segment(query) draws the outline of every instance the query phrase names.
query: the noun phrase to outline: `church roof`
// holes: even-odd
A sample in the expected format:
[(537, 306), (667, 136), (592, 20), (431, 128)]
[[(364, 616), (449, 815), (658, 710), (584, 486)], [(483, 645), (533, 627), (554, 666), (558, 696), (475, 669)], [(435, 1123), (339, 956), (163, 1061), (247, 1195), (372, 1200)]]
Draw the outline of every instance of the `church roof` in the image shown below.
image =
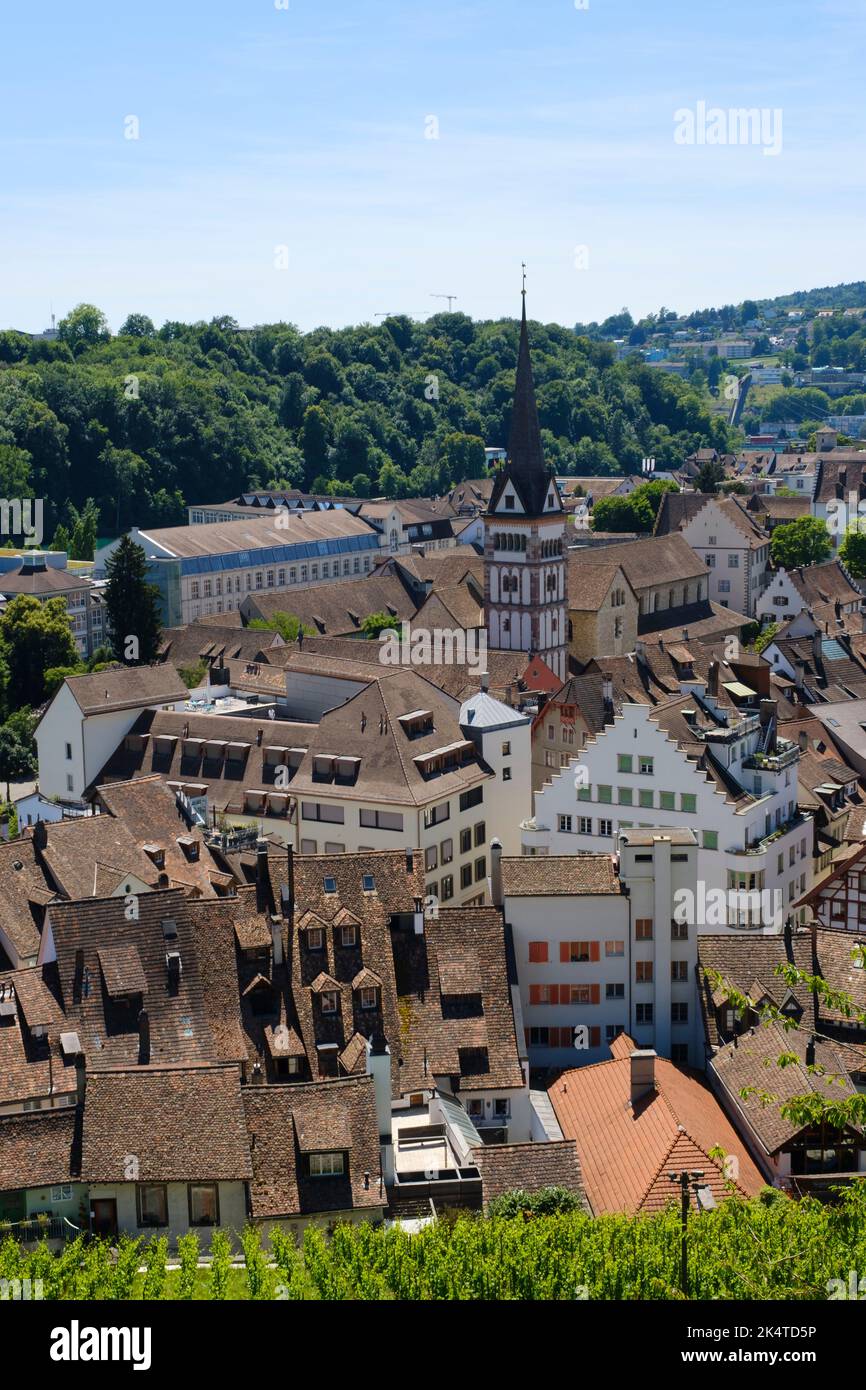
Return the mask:
[(549, 490), (553, 487), (557, 501), (556, 511), (561, 513), (562, 505), (557, 486), (544, 459), (530, 356), (524, 292), (512, 418), (508, 444), (506, 465), (495, 476), (488, 512), (495, 513), (508, 481), (515, 488), (525, 515), (535, 517), (550, 511), (545, 506)]

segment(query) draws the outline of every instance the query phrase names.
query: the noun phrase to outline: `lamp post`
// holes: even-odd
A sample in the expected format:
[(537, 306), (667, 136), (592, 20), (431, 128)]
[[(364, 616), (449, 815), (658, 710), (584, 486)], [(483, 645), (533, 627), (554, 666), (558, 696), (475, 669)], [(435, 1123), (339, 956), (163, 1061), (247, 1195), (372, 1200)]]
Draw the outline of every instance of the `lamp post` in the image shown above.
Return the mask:
[(690, 1203), (690, 1187), (695, 1189), (696, 1199), (699, 1211), (704, 1206), (715, 1205), (711, 1198), (702, 1203), (699, 1193), (700, 1180), (705, 1176), (703, 1170), (680, 1170), (667, 1173), (671, 1183), (678, 1183), (680, 1187), (681, 1203), (680, 1287), (684, 1296), (688, 1297), (688, 1263), (687, 1240), (687, 1225)]

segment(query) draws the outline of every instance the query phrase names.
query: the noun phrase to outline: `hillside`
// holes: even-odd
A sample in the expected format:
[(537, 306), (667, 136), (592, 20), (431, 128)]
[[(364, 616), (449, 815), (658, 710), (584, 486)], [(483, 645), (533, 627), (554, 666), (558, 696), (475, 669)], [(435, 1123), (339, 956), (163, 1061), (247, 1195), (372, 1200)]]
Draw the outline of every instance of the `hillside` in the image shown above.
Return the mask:
[[(507, 440), (517, 347), (517, 321), (475, 322), (461, 313), (441, 313), (422, 323), (399, 317), (337, 331), (321, 328), (304, 335), (285, 322), (244, 330), (228, 318), (195, 324), (167, 323), (157, 332), (143, 315), (131, 316), (120, 335), (110, 337), (99, 311), (83, 306), (61, 323), (61, 339), (44, 342), (10, 330), (0, 333), (0, 484), (4, 495), (41, 495), (46, 501), (46, 537), (90, 496), (98, 502), (100, 535), (136, 524), (166, 524), (181, 520), (187, 503), (224, 500), (249, 486), (290, 485), (362, 495), (425, 495), (484, 472), (483, 448)], [(642, 456), (652, 455), (663, 468), (701, 445), (727, 446), (728, 430), (699, 392), (636, 361), (616, 364), (611, 347), (579, 338), (566, 327), (533, 323), (529, 330), (547, 458), (561, 472), (593, 475), (639, 469)]]

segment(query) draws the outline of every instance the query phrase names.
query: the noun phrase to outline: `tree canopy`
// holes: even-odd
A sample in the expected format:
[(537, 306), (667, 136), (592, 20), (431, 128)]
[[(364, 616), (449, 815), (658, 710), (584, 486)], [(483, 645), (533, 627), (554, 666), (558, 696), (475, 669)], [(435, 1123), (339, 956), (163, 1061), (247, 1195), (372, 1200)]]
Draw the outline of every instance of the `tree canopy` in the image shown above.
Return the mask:
[(774, 566), (788, 570), (823, 562), (829, 558), (832, 552), (832, 544), (826, 524), (818, 517), (804, 516), (793, 522), (777, 526), (773, 531), (770, 546), (771, 559)]

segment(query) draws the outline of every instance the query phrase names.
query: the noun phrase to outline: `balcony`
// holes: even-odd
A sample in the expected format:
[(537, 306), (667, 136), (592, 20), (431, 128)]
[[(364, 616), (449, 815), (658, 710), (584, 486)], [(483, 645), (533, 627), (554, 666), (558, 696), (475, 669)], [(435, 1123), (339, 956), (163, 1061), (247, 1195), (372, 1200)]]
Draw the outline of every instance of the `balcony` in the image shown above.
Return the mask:
[(732, 848), (727, 851), (730, 855), (752, 857), (767, 853), (774, 843), (793, 831), (811, 825), (812, 818), (810, 814), (798, 814), (758, 839), (754, 840), (744, 848)]
[(798, 763), (800, 754), (798, 745), (790, 744), (782, 749), (778, 749), (774, 754), (757, 752), (743, 760), (743, 769), (778, 773)]

